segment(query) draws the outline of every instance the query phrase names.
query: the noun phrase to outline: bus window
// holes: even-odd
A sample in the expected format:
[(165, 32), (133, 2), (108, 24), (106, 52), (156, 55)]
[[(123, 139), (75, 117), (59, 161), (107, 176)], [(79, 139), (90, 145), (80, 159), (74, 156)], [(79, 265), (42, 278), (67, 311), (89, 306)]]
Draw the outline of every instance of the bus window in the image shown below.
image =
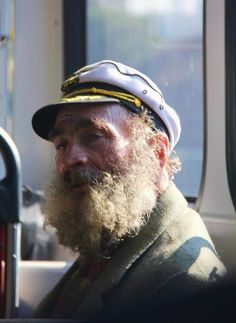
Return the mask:
[(226, 153), (228, 179), (231, 196), (234, 206), (235, 211), (236, 209), (236, 182), (235, 184), (236, 176), (236, 153), (235, 149), (236, 139), (236, 126), (235, 128), (236, 120), (236, 96), (235, 81), (236, 69), (235, 58), (236, 48), (235, 35), (236, 25), (235, 21), (236, 15), (236, 3), (233, 1), (226, 1), (225, 6), (227, 21), (225, 33), (226, 40), (225, 44), (226, 44), (226, 95)]
[(186, 0), (177, 1), (173, 0), (128, 0), (118, 1), (104, 0), (100, 1), (87, 0), (87, 59), (89, 64), (104, 59), (110, 59), (123, 62), (142, 71), (151, 77), (161, 89), (168, 104), (174, 106), (180, 116), (182, 123), (182, 135), (176, 150), (182, 161), (182, 171), (176, 176), (175, 181), (186, 197), (192, 197), (194, 201), (199, 191), (201, 180), (203, 157), (203, 35), (203, 0), (190, 1)]

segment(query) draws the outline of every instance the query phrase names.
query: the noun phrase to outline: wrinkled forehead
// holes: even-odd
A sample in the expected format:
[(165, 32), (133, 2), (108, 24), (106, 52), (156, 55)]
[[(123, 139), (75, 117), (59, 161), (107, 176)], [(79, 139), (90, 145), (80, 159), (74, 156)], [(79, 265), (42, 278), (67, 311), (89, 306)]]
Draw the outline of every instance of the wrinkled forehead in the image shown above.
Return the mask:
[(78, 115), (78, 111), (77, 110), (79, 109), (75, 108), (66, 108), (68, 109), (63, 109), (60, 111), (58, 113), (56, 117), (55, 124), (55, 128), (58, 124), (62, 123), (67, 120), (72, 119), (77, 115)]
[(122, 135), (126, 137), (130, 136), (131, 132), (130, 121), (130, 112), (125, 108), (119, 104), (113, 103), (113, 104), (86, 106), (76, 105), (65, 107), (58, 112), (55, 123), (53, 129), (49, 132), (49, 137), (51, 141), (57, 137), (62, 134), (68, 134), (72, 133), (76, 130), (83, 130), (95, 128), (98, 129), (102, 129), (105, 131), (111, 132), (117, 136)]
[(126, 108), (121, 105), (117, 103), (109, 103), (105, 104), (101, 104), (79, 105), (71, 105), (60, 109), (56, 117), (55, 126), (63, 122), (68, 120), (72, 120), (76, 118), (91, 118), (89, 119), (95, 118), (107, 120), (111, 122), (117, 121), (121, 121), (126, 119), (130, 116), (130, 112)]

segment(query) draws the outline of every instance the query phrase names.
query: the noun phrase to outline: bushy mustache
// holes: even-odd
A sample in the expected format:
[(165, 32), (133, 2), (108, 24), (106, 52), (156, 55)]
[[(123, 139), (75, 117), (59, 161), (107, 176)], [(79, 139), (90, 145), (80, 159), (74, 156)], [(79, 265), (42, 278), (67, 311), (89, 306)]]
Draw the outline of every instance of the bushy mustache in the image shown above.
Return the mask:
[(69, 186), (71, 188), (85, 184), (88, 184), (93, 185), (101, 181), (104, 176), (103, 172), (99, 171), (96, 171), (79, 167), (76, 167), (71, 170), (65, 173), (63, 177), (64, 180)]

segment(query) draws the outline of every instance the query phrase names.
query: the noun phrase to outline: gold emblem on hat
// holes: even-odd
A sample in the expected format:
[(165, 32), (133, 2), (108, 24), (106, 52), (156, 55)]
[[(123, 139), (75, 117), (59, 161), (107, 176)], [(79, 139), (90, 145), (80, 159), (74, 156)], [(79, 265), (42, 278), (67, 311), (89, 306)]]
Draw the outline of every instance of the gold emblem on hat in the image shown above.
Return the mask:
[(79, 75), (77, 74), (75, 75), (74, 75), (65, 81), (62, 85), (61, 89), (64, 93), (66, 91), (69, 86), (77, 84), (79, 81)]

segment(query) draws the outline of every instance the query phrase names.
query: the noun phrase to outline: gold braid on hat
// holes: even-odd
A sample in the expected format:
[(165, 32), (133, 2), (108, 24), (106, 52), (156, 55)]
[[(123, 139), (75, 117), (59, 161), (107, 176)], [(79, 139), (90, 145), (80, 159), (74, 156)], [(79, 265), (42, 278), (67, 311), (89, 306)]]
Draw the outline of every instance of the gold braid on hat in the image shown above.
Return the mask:
[(93, 86), (94, 87), (89, 88), (79, 89), (69, 93), (63, 96), (63, 99), (69, 99), (81, 94), (100, 94), (106, 96), (112, 97), (123, 100), (127, 101), (134, 104), (137, 108), (140, 108), (142, 104), (141, 100), (134, 96), (134, 95), (122, 92), (111, 90), (106, 90), (101, 88), (97, 88)]

